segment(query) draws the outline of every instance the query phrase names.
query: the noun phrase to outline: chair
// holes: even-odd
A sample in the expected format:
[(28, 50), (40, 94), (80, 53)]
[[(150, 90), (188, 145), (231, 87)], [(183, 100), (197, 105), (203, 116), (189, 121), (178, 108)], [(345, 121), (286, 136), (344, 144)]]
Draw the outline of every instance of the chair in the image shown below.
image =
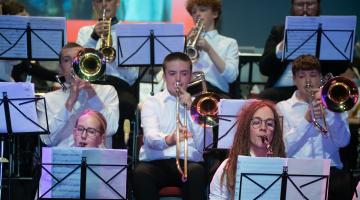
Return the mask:
[[(135, 169), (135, 165), (138, 163), (139, 159), (138, 157), (140, 148), (143, 144), (143, 134), (142, 129), (140, 126), (140, 109), (138, 108), (135, 113), (136, 126), (132, 136), (133, 145), (132, 154), (132, 167), (133, 171)], [(182, 191), (180, 187), (174, 186), (168, 186), (164, 187), (159, 190), (159, 194), (160, 198), (163, 197), (182, 197)]]

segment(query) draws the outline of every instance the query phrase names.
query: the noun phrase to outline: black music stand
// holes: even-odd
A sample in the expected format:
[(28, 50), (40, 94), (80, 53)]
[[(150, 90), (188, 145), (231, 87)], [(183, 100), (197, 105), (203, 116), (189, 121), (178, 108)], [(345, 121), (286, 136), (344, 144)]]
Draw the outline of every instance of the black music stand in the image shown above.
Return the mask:
[(175, 24), (155, 23), (153, 24), (120, 24), (116, 25), (118, 54), (117, 59), (118, 59), (119, 67), (128, 67), (135, 66), (146, 67), (146, 68), (139, 77), (136, 82), (138, 84), (150, 67), (152, 89), (150, 94), (154, 96), (154, 66), (161, 66), (164, 58), (168, 54), (172, 52), (184, 52), (185, 37), (183, 34), (183, 24)]
[(329, 16), (311, 17), (287, 16), (286, 21), (284, 35), (284, 50), (282, 56), (283, 60), (295, 60), (298, 56), (308, 54), (316, 56), (320, 60), (338, 61), (339, 60), (352, 61), (355, 38), (356, 16)]
[[(7, 178), (2, 178), (2, 180), (8, 180), (8, 189), (9, 193), (8, 195), (9, 199), (12, 199), (12, 181), (14, 180), (21, 179), (21, 177), (15, 177), (15, 163), (16, 163), (14, 159), (15, 147), (14, 141), (15, 135), (36, 134), (34, 135), (45, 134), (49, 134), (49, 127), (47, 121), (47, 113), (46, 116), (46, 121), (47, 127), (45, 128), (38, 124), (33, 118), (34, 116), (27, 113), (23, 112), (21, 106), (25, 106), (34, 103), (33, 109), (36, 109), (35, 103), (40, 100), (44, 101), (45, 105), (45, 98), (8, 98), (8, 93), (5, 89), (2, 93), (2, 99), (0, 99), (0, 106), (4, 108), (1, 112), (4, 116), (6, 128), (6, 132), (0, 132), (1, 138), (1, 145), (2, 147), (6, 138), (9, 144), (8, 146), (9, 162), (9, 173)], [(28, 122), (28, 126), (23, 123), (20, 126), (21, 121), (14, 121), (19, 119), (23, 119), (23, 122)], [(26, 129), (31, 125), (33, 125), (30, 131), (20, 131)], [(3, 83), (6, 84), (11, 84), (15, 85), (18, 83)], [(17, 124), (16, 129), (14, 125), (14, 124)], [(10, 86), (9, 90), (13, 88)], [(20, 118), (16, 116), (22, 116)], [(46, 107), (45, 112), (46, 114)], [(19, 174), (19, 172), (16, 173)]]
[[(44, 183), (42, 183), (47, 185), (45, 189), (41, 189), (41, 183), (39, 187), (37, 199), (42, 200), (46, 200), (55, 199), (59, 200), (64, 199), (81, 199), (79, 200), (90, 199), (96, 200), (105, 199), (117, 199), (126, 200), (126, 184), (125, 187), (125, 194), (121, 194), (120, 189), (111, 183), (123, 173), (126, 177), (127, 164), (88, 164), (88, 162), (94, 163), (94, 161), (86, 161), (91, 159), (81, 156), (81, 163), (42, 163), (41, 165), (43, 174), (52, 180), (50, 182), (44, 178)], [(95, 179), (108, 189), (108, 193), (112, 193), (112, 195), (117, 197), (111, 198), (101, 196), (104, 192), (100, 194), (97, 190), (99, 186), (94, 185)], [(114, 174), (105, 177), (102, 173), (109, 170), (105, 167), (117, 168)], [(78, 151), (82, 151), (80, 149), (88, 150), (93, 152), (101, 149), (87, 148), (74, 148)], [(126, 161), (127, 151), (125, 150), (114, 150), (117, 151), (123, 151), (124, 159), (122, 160)], [(58, 189), (57, 194), (51, 194), (51, 192), (56, 193), (55, 189)], [(72, 188), (72, 191), (68, 191), (67, 188)], [(64, 183), (64, 182), (71, 180), (70, 182)], [(57, 149), (61, 151), (61, 147)], [(91, 156), (90, 152), (87, 156)], [(99, 167), (104, 168), (99, 170)], [(100, 196), (99, 199), (95, 196)], [(59, 168), (66, 168), (65, 170)], [(73, 161), (73, 158), (69, 159)], [(66, 186), (65, 184), (70, 184)], [(41, 182), (43, 181), (42, 177)]]
[[(313, 194), (308, 194), (303, 190), (310, 187), (318, 189), (314, 184), (320, 184), (320, 190), (326, 194), (315, 192), (317, 197), (322, 196), (324, 200), (326, 200), (327, 196), (329, 181), (330, 161), (316, 160), (311, 160), (287, 158), (252, 158), (244, 156), (238, 156), (238, 165), (251, 162), (247, 167), (249, 169), (242, 169), (246, 171), (259, 171), (257, 172), (241, 172), (237, 171), (235, 199), (254, 199), (267, 198), (284, 200), (289, 199), (294, 199), (294, 197), (308, 200), (310, 195), (315, 195)], [(309, 174), (305, 174), (300, 170), (290, 173), (289, 174), (289, 169), (295, 167), (294, 163), (298, 164), (300, 160), (307, 164), (312, 166), (308, 167), (311, 171), (315, 167), (321, 168), (314, 171), (320, 171), (324, 174), (317, 174), (313, 173)], [(263, 167), (265, 163), (271, 164), (269, 165), (270, 171)], [(249, 168), (254, 168), (257, 163), (256, 159), (259, 160), (257, 170)], [(274, 159), (274, 162), (267, 159)], [(324, 165), (319, 165), (322, 161)], [(249, 191), (250, 187), (254, 190)], [(280, 171), (277, 173), (273, 171)], [(305, 178), (307, 180), (301, 180)], [(292, 164), (290, 163), (296, 161)], [(266, 172), (271, 171), (273, 172)]]

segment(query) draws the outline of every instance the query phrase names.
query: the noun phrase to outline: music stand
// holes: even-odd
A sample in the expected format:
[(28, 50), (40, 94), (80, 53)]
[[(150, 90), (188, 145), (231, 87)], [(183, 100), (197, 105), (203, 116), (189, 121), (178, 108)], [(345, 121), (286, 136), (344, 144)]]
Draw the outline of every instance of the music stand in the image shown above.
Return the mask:
[(152, 24), (116, 24), (118, 62), (119, 67), (128, 67), (135, 66), (146, 67), (146, 68), (136, 81), (138, 83), (149, 69), (151, 70), (151, 85), (152, 83), (151, 95), (154, 95), (154, 81), (153, 83), (154, 75), (154, 66), (161, 66), (165, 56), (172, 52), (184, 52), (185, 38), (183, 31), (183, 24), (176, 24), (154, 23)]
[(291, 16), (287, 16), (286, 19), (284, 35), (284, 49), (282, 57), (283, 60), (294, 60), (299, 56), (308, 54), (316, 56), (320, 60), (338, 61), (339, 60), (352, 61), (353, 57), (353, 52), (355, 40), (356, 16), (325, 16), (313, 17)]
[[(9, 199), (11, 199), (12, 189), (12, 180), (17, 179), (14, 175), (14, 148), (14, 135), (33, 134), (37, 135), (42, 134), (48, 134), (49, 130), (48, 123), (46, 128), (42, 127), (37, 121), (36, 108), (35, 103), (39, 100), (43, 100), (45, 104), (45, 98), (34, 98), (34, 85), (30, 83), (11, 83), (5, 82), (0, 84), (0, 92), (2, 93), (2, 97), (0, 100), (0, 120), (1, 150), (3, 150), (4, 140), (5, 138), (8, 139), (9, 145), (8, 151), (9, 155), (9, 173), (8, 182)], [(27, 98), (18, 98), (22, 96)], [(47, 113), (46, 115), (46, 122), (47, 120)], [(2, 169), (2, 163), (0, 163)], [(46, 107), (45, 110), (46, 113)]]
[(283, 200), (288, 199), (327, 199), (328, 183), (328, 179), (330, 171), (330, 160), (322, 159), (304, 159), (282, 158), (264, 158), (258, 157), (238, 156), (235, 192), (235, 199), (279, 199)]
[(39, 188), (38, 199), (44, 200), (51, 199), (126, 199), (126, 181), (127, 159), (127, 150), (121, 149), (78, 148), (58, 148), (43, 148), (42, 173)]
[[(65, 41), (65, 31), (66, 19), (63, 17), (42, 17), (20, 16), (14, 16), (0, 16), (0, 59), (13, 60), (27, 60), (29, 64), (32, 59), (47, 61), (58, 60), (61, 49), (64, 45)], [(27, 81), (31, 82), (31, 76), (27, 76)], [(28, 67), (31, 67), (30, 63)]]

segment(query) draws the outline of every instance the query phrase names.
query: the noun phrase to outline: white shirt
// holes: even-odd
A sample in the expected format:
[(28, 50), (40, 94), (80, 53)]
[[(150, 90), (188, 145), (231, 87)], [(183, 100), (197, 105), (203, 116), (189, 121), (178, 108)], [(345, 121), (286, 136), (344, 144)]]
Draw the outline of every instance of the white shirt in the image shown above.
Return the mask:
[(4, 60), (0, 61), (0, 80), (2, 80), (8, 82), (14, 82), (14, 80), (11, 75), (12, 73), (13, 66), (21, 62), (22, 61), (18, 61), (14, 60), (15, 61), (7, 60)]
[(221, 184), (221, 179), (223, 172), (224, 174), (224, 169), (228, 161), (228, 158), (224, 160), (218, 168), (215, 173), (210, 184), (210, 189), (209, 200), (226, 200), (230, 199), (230, 194), (227, 188), (227, 178), (225, 173), (223, 180), (223, 184)]
[(283, 117), (284, 140), (287, 154), (288, 157), (295, 158), (308, 158), (331, 159), (331, 165), (341, 169), (343, 165), (340, 159), (339, 152), (339, 148), (346, 146), (350, 140), (350, 133), (347, 118), (348, 117), (347, 113), (335, 113), (325, 109), (327, 113), (325, 113), (328, 132), (326, 137), (311, 123), (307, 121), (304, 117), (308, 107), (308, 102), (300, 101), (296, 96), (296, 91), (290, 99), (278, 103), (277, 106), (279, 111)]
[[(176, 157), (176, 145), (168, 146), (165, 141), (165, 137), (173, 133), (176, 128), (176, 98), (169, 93), (168, 90), (163, 90), (165, 91), (157, 93), (157, 94), (146, 99), (142, 106), (141, 115), (141, 120), (144, 133), (144, 143), (140, 150), (139, 157), (140, 161), (147, 161), (174, 158)], [(189, 110), (187, 113), (187, 123), (188, 131), (192, 133), (192, 137), (188, 138), (188, 160), (197, 162), (198, 161), (203, 161), (204, 135), (204, 129), (199, 125), (192, 121)], [(206, 144), (212, 143), (212, 135), (210, 128), (206, 130)], [(181, 121), (184, 122), (184, 109), (181, 105), (180, 114)], [(180, 158), (183, 158), (183, 142), (180, 143), (181, 149), (180, 154)]]
[(222, 59), (225, 63), (225, 70), (221, 74), (215, 65), (210, 58), (208, 54), (203, 51), (200, 51), (199, 59), (193, 65), (193, 72), (198, 71), (203, 71), (205, 74), (205, 78), (208, 82), (217, 87), (223, 91), (227, 93), (229, 92), (229, 84), (235, 81), (239, 73), (239, 54), (237, 41), (234, 39), (220, 35), (216, 29), (205, 34), (204, 38), (213, 48)]
[[(46, 105), (50, 135), (41, 135), (41, 138), (44, 143), (49, 146), (69, 147), (74, 145), (73, 130), (76, 121), (82, 112), (87, 109), (92, 109), (101, 112), (104, 116), (107, 122), (106, 139), (106, 147), (111, 149), (111, 136), (116, 133), (118, 127), (119, 117), (119, 103), (117, 93), (113, 86), (105, 85), (92, 85), (97, 95), (88, 100), (87, 93), (82, 90), (71, 112), (66, 110), (65, 103), (70, 93), (69, 89), (65, 91), (58, 90), (44, 94)], [(45, 111), (43, 101), (38, 101), (37, 108), (39, 120), (42, 127), (46, 127), (46, 122)]]
[[(119, 78), (127, 82), (130, 86), (133, 85), (138, 77), (139, 71), (138, 67), (118, 67), (118, 62), (116, 57), (115, 61), (110, 63), (107, 63), (106, 68), (105, 74), (114, 76)], [(82, 46), (86, 48), (91, 48), (100, 49), (101, 41), (101, 39), (97, 40), (94, 40), (91, 36), (92, 33), (94, 28), (94, 25), (90, 26), (87, 26), (81, 27), (78, 33), (77, 41), (76, 42)], [(116, 31), (113, 25), (112, 27), (111, 33), (112, 37), (112, 46), (116, 51), (117, 56), (119, 56), (117, 50), (117, 42)]]

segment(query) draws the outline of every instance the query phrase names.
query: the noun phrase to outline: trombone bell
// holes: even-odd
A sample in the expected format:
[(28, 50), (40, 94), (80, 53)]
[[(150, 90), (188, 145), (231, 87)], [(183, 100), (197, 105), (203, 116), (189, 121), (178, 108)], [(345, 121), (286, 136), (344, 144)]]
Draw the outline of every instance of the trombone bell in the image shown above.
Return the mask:
[(73, 65), (74, 73), (81, 79), (88, 81), (93, 81), (97, 80), (104, 74), (106, 67), (106, 62), (104, 57), (102, 53), (93, 49), (89, 48), (85, 48), (84, 50), (79, 52), (78, 56), (73, 60)]

